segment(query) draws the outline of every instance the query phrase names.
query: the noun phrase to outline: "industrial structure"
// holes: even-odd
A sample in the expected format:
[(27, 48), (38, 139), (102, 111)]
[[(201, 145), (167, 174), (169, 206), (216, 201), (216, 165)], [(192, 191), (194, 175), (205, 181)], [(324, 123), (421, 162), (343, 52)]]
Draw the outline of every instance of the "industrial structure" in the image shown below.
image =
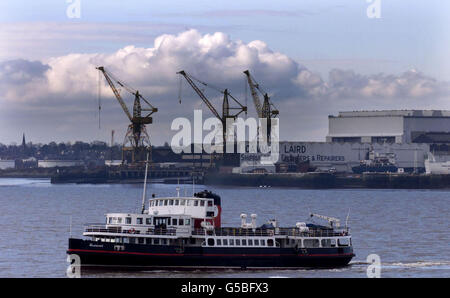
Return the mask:
[[(279, 116), (279, 112), (270, 100), (268, 93), (264, 91), (261, 87), (250, 74), (249, 69), (243, 72), (247, 77), (248, 84), (250, 88), (253, 100), (257, 114), (260, 119), (265, 119), (266, 121), (265, 134), (263, 134), (263, 137), (267, 137), (267, 143), (270, 143), (271, 137), (271, 119)], [(261, 104), (258, 93), (262, 95), (264, 99), (263, 104)]]
[[(136, 90), (119, 80), (102, 66), (96, 68), (103, 74), (123, 110), (130, 122), (123, 144), (122, 159), (122, 164), (126, 161), (133, 164), (137, 162), (144, 162), (147, 151), (151, 154), (151, 145), (149, 136), (146, 129), (146, 124), (151, 124), (153, 121), (151, 115), (159, 110), (157, 109)], [(114, 81), (121, 87), (134, 96), (133, 114), (130, 112), (120, 94), (119, 89), (115, 86)], [(142, 114), (146, 111), (146, 115)]]
[[(183, 70), (176, 73), (182, 75), (214, 115), (220, 121), (222, 125), (223, 135), (222, 146), (224, 146), (222, 152), (225, 153), (225, 147), (227, 135), (227, 119), (231, 119), (235, 120), (242, 112), (247, 113), (247, 107), (243, 105), (226, 89), (221, 89), (212, 86), (198, 79), (187, 73)], [(212, 88), (223, 95), (222, 110), (221, 115), (217, 110), (212, 104), (210, 100), (206, 97), (204, 93), (197, 85), (194, 81), (206, 87)], [(229, 97), (235, 103), (237, 104), (237, 107), (230, 106)], [(232, 110), (237, 110), (237, 113), (232, 113)]]
[[(430, 164), (429, 159), (430, 153), (433, 153), (434, 166), (445, 167), (445, 162), (450, 160), (450, 111), (404, 110), (398, 111), (385, 111), (340, 112), (338, 116), (329, 116), (329, 131), (325, 142), (310, 142), (292, 141), (280, 142), (280, 152), (278, 162), (272, 166), (260, 164), (261, 154), (241, 154), (241, 167), (234, 169), (234, 173), (277, 172), (295, 172), (318, 171), (356, 173), (359, 166), (376, 162), (376, 158), (389, 160), (391, 168), (399, 172), (412, 173), (426, 173), (426, 165)], [(388, 168), (386, 164), (379, 169)]]
[(388, 110), (386, 111), (363, 111), (341, 112), (336, 116), (329, 115), (329, 132), (326, 138), (326, 142), (379, 143), (442, 143), (450, 143), (450, 111), (434, 110)]

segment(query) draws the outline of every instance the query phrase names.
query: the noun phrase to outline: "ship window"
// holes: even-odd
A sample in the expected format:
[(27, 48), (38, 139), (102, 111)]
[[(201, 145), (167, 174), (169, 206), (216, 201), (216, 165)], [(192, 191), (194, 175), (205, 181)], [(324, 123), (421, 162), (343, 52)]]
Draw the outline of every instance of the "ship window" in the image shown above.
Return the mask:
[(221, 239), (217, 239), (216, 242), (217, 240), (217, 245), (222, 245), (222, 243)]
[(335, 247), (336, 245), (336, 239), (331, 239), (331, 247)]
[(267, 243), (269, 247), (270, 246), (274, 246), (274, 244), (273, 239), (268, 239)]
[(208, 244), (208, 246), (214, 246), (214, 239), (213, 238), (209, 238), (207, 242)]
[(228, 245), (228, 240), (227, 239), (223, 239), (223, 245), (226, 246)]
[(110, 225), (112, 222), (112, 217), (109, 217), (109, 221), (108, 221)]
[(200, 206), (205, 206), (205, 201), (203, 200), (200, 201)]
[(349, 240), (346, 238), (339, 238), (338, 241), (338, 246), (348, 246), (349, 244)]
[(173, 218), (172, 221), (172, 225), (178, 225), (178, 221), (177, 218)]
[(179, 224), (180, 226), (184, 225), (184, 220), (183, 219), (179, 219)]
[(260, 243), (261, 241), (261, 246), (265, 246), (265, 241), (266, 240), (262, 239), (261, 239)]
[(212, 200), (208, 200), (208, 206), (211, 207), (213, 206), (213, 201)]
[(146, 223), (147, 225), (151, 225), (151, 218), (146, 218)]
[(123, 243), (129, 243), (129, 238), (127, 237), (123, 237)]
[(190, 238), (190, 244), (195, 244), (196, 243), (196, 239), (194, 238)]
[(304, 247), (310, 248), (319, 247), (319, 240), (317, 239), (305, 239), (304, 242)]
[(191, 200), (186, 200), (186, 206), (190, 206), (191, 204)]
[(159, 206), (163, 206), (163, 200), (159, 200)]
[(186, 202), (186, 200), (181, 200), (180, 203), (180, 205), (184, 206)]
[(151, 201), (150, 204), (150, 206), (154, 206), (154, 201)]
[(248, 245), (251, 246), (253, 246), (253, 240), (251, 239), (248, 240)]
[(136, 242), (136, 238), (130, 238), (130, 242), (131, 244), (135, 244)]
[(175, 206), (178, 206), (179, 204), (179, 200), (175, 200)]
[(214, 212), (212, 211), (207, 211), (206, 214), (207, 217), (214, 217)]
[(189, 226), (187, 225), (190, 225), (190, 219), (186, 219), (185, 224), (185, 225)]
[(173, 205), (174, 204), (174, 200), (169, 200), (169, 205)]
[(254, 241), (255, 246), (259, 246), (259, 241), (260, 240), (256, 239)]
[(246, 239), (242, 239), (242, 245), (245, 246), (247, 245), (247, 240)]
[(322, 247), (331, 247), (331, 239), (322, 239), (321, 242)]
[(240, 239), (236, 239), (236, 245), (239, 246), (240, 244)]
[(230, 242), (230, 246), (234, 246), (234, 239), (230, 239), (229, 244)]
[(143, 224), (143, 218), (137, 218), (136, 221), (137, 224)]
[(138, 238), (139, 245), (140, 244), (144, 244), (144, 238)]
[(194, 200), (194, 206), (198, 206), (198, 200)]
[(167, 206), (168, 204), (168, 200), (164, 200), (164, 206)]
[(131, 224), (131, 217), (126, 217), (126, 224)]
[(158, 238), (154, 238), (153, 240), (153, 244), (159, 244), (159, 239)]
[(161, 239), (162, 244), (165, 245), (167, 244), (167, 239)]
[(119, 216), (118, 221), (119, 224), (122, 223), (122, 218), (120, 217)]

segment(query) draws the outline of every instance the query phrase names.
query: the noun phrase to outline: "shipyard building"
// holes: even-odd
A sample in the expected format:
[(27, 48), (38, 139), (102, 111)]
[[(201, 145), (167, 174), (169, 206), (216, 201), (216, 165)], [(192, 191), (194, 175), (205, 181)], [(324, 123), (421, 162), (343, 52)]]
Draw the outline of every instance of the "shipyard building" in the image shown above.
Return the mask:
[(326, 140), (327, 142), (374, 143), (395, 143), (399, 144), (408, 143), (450, 143), (450, 111), (434, 110), (390, 110), (388, 111), (363, 111), (341, 112), (336, 116), (328, 116), (329, 130)]
[(341, 112), (336, 116), (329, 116), (328, 120), (329, 130), (325, 142), (310, 142), (292, 141), (280, 142), (278, 163), (272, 167), (260, 164), (258, 154), (241, 154), (241, 167), (234, 172), (248, 173), (255, 172), (294, 172), (317, 171), (331, 171), (353, 173), (355, 169), (368, 160), (379, 159), (386, 163), (392, 163), (399, 171), (412, 172), (425, 172), (425, 162), (431, 152), (441, 160), (450, 160), (450, 111), (408, 110), (391, 110), (387, 111), (373, 111)]

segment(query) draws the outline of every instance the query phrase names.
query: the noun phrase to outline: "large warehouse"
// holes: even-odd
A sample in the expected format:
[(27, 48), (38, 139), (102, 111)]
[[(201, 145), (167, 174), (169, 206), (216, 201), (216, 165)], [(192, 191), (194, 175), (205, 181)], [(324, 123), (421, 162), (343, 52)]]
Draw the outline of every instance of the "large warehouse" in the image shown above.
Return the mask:
[[(313, 168), (325, 171), (333, 169), (339, 172), (352, 172), (352, 168), (359, 165), (361, 161), (366, 159), (371, 151), (381, 154), (390, 154), (395, 157), (396, 166), (406, 169), (410, 171), (415, 168), (423, 173), (424, 169), (424, 163), (425, 157), (429, 151), (429, 144), (378, 144), (356, 143), (338, 143), (316, 142), (281, 142), (279, 148), (280, 152), (278, 164), (283, 164), (287, 166), (300, 165), (306, 163)], [(241, 161), (240, 172), (242, 173), (265, 169), (268, 172), (273, 172), (280, 166), (270, 168), (269, 166), (260, 164), (260, 156), (257, 154), (241, 154)]]
[(429, 144), (388, 144), (346, 143), (308, 142), (280, 142), (280, 157), (279, 162), (289, 164), (300, 164), (303, 162), (309, 162), (310, 166), (322, 170), (334, 169), (339, 172), (352, 172), (352, 168), (359, 165), (361, 160), (367, 159), (371, 151), (380, 154), (389, 154), (395, 157), (395, 163), (398, 167), (407, 169), (410, 171), (415, 168), (420, 171), (424, 172), (424, 161), (425, 157), (429, 151)]
[(326, 138), (327, 142), (395, 143), (450, 143), (450, 111), (436, 110), (388, 110), (384, 111), (363, 111), (341, 112), (336, 116), (329, 116), (329, 132)]
[(335, 170), (339, 172), (351, 172), (365, 160), (377, 158), (390, 158), (390, 162), (400, 169), (407, 171), (413, 171), (425, 172), (424, 164), (429, 152), (439, 155), (440, 159), (448, 160), (450, 156), (450, 111), (430, 110), (391, 110), (387, 111), (371, 111), (341, 112), (336, 116), (329, 116), (329, 132), (326, 138), (326, 142), (305, 142), (297, 141), (280, 143), (280, 153), (277, 167), (263, 167), (259, 162), (259, 154), (241, 154), (241, 167), (235, 171), (244, 172), (250, 172), (261, 171), (272, 172), (276, 170), (285, 169), (297, 171), (307, 163), (312, 168), (320, 170)]

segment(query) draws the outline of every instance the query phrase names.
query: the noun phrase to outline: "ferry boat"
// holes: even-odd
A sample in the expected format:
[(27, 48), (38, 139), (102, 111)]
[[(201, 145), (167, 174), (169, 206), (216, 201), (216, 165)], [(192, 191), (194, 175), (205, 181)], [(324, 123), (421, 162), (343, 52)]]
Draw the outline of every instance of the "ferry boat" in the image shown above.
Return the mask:
[(106, 213), (106, 223), (85, 225), (83, 239), (69, 238), (68, 254), (75, 254), (79, 256), (82, 267), (101, 266), (142, 269), (191, 269), (228, 268), (247, 269), (317, 267), (338, 267), (347, 265), (354, 256), (351, 237), (348, 226), (341, 227), (339, 219), (315, 214), (310, 216), (325, 219), (329, 224), (320, 225), (313, 223), (298, 222), (291, 227), (280, 227), (277, 220), (271, 220), (261, 226), (257, 226), (257, 214), (251, 214), (249, 223), (246, 214), (240, 214), (241, 225), (236, 227), (221, 227), (221, 197), (207, 190), (196, 193), (192, 196), (180, 196), (177, 186), (177, 195), (170, 197), (152, 197), (147, 202), (143, 201), (141, 213)]

